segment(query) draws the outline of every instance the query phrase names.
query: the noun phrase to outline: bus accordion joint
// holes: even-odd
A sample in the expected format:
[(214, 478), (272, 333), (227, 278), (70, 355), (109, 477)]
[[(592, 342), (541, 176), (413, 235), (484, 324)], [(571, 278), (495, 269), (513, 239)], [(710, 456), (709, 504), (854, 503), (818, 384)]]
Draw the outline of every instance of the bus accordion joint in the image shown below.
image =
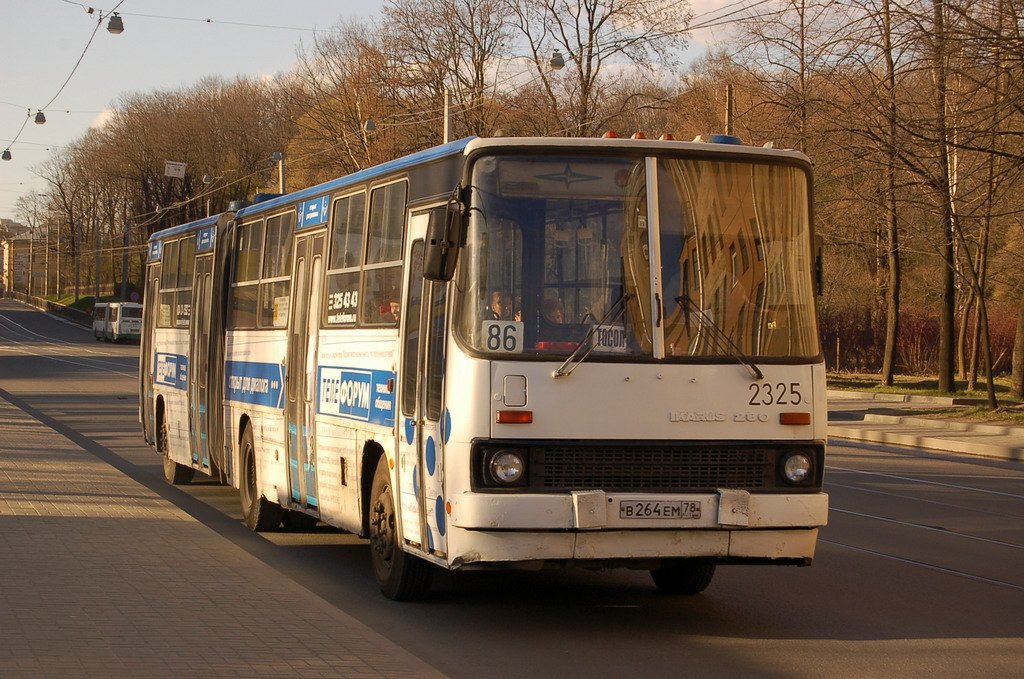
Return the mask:
[(497, 410), (495, 416), (495, 422), (501, 424), (529, 424), (533, 422), (533, 412), (529, 410)]

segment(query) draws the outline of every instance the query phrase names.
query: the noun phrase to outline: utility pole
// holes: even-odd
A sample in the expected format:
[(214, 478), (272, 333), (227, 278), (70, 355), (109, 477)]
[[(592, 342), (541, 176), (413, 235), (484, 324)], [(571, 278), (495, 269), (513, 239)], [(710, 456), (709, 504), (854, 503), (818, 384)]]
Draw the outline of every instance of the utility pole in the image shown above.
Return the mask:
[(121, 266), (122, 278), (120, 292), (120, 298), (123, 302), (127, 300), (128, 271), (129, 261), (128, 247), (129, 245), (129, 222), (125, 220), (123, 235), (123, 244), (121, 262)]
[(450, 90), (446, 87), (444, 91), (443, 139), (443, 143), (447, 144), (452, 140), (453, 132), (450, 96)]
[(50, 223), (48, 219), (47, 223), (45, 241), (45, 263), (44, 270), (45, 274), (44, 283), (44, 297), (48, 297), (49, 293), (50, 267), (49, 265), (50, 261), (50, 240), (49, 236), (50, 232)]
[(30, 225), (30, 243), (28, 267), (28, 273), (26, 285), (26, 293), (29, 297), (33, 295), (34, 254), (34, 241), (35, 223)]
[(734, 93), (732, 84), (727, 84), (726, 91), (726, 134), (731, 136), (734, 135)]
[(77, 302), (80, 298), (81, 261), (81, 219), (73, 224), (75, 241), (75, 301)]
[(99, 301), (100, 295), (100, 282), (101, 256), (101, 251), (100, 224), (98, 219), (94, 219), (95, 233), (95, 260), (94, 283), (94, 305)]
[(60, 240), (61, 230), (61, 221), (59, 217), (57, 220), (57, 227), (56, 258), (56, 293), (59, 298), (61, 294), (61, 281), (60, 258), (60, 250), (61, 244)]

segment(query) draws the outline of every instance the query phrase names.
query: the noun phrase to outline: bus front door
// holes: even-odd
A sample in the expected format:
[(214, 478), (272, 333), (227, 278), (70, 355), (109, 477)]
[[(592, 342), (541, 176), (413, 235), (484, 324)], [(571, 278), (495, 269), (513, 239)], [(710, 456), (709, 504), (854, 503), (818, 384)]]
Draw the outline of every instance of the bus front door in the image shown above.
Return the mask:
[(319, 315), (322, 299), (321, 271), (325, 246), (325, 233), (298, 236), (295, 242), (295, 254), (292, 275), (291, 300), (288, 313), (288, 341), (285, 372), (286, 390), (286, 422), (288, 437), (288, 472), (291, 503), (307, 509), (318, 510), (316, 466), (314, 445), (316, 402), (316, 364)]
[(144, 298), (142, 338), (140, 344), (140, 418), (146, 442), (155, 443), (156, 435), (154, 392), (154, 352), (156, 319), (159, 303), (160, 263), (155, 263), (147, 267), (148, 281), (145, 288)]
[[(410, 221), (410, 247), (405, 260), (409, 263), (402, 331), (402, 353), (400, 379), (401, 418), (399, 436), (399, 477), (400, 513), (404, 538), (427, 553), (443, 557), (447, 552), (446, 499), (444, 495), (444, 447), (449, 429), (447, 410), (443, 408), (443, 382), (445, 363), (445, 328), (447, 304), (447, 284), (428, 281), (423, 278), (424, 236), (431, 212), (412, 214)], [(444, 208), (436, 208), (434, 218), (444, 218)]]
[(209, 451), (210, 411), (208, 383), (213, 256), (204, 256), (195, 258), (195, 267), (190, 328), (189, 367), (188, 374), (190, 434), (191, 438), (191, 459), (194, 466), (198, 465), (206, 472), (211, 473)]

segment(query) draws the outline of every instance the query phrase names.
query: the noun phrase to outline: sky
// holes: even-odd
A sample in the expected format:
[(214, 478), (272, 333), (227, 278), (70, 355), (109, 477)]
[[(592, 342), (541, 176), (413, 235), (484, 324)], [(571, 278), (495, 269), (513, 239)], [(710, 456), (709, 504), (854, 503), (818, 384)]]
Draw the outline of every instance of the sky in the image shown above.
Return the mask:
[[(0, 162), (0, 217), (16, 219), (16, 198), (33, 190), (45, 190), (47, 183), (32, 171), (52, 155), (102, 121), (105, 112), (124, 94), (190, 86), (206, 76), (268, 76), (290, 70), (296, 62), (300, 44), (310, 44), (317, 30), (328, 29), (347, 17), (378, 18), (384, 0), (286, 0), (100, 0), (105, 4), (92, 6), (87, 0), (0, 0), (4, 16), (0, 38), (0, 148), (11, 150), (12, 160)], [(124, 32), (116, 36), (106, 31), (109, 13), (116, 8), (124, 24)], [(728, 4), (730, 0), (690, 0), (697, 14)], [(36, 111), (45, 107), (46, 124), (33, 123)], [(11, 143), (24, 123), (24, 129), (15, 143)], [(102, 14), (102, 24), (89, 42)]]

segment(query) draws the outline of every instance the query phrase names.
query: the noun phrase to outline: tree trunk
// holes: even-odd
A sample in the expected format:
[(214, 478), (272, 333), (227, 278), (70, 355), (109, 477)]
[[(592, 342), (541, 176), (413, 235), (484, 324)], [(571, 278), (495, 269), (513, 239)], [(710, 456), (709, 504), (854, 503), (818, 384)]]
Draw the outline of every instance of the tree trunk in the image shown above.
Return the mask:
[(1012, 361), (1011, 378), (1011, 394), (1017, 398), (1024, 398), (1024, 290), (1022, 290), (1021, 297), (1018, 309), (1018, 314), (1015, 335)]
[(883, 37), (886, 62), (886, 85), (888, 104), (887, 112), (888, 124), (886, 178), (888, 286), (886, 292), (886, 330), (881, 379), (883, 385), (892, 386), (894, 382), (895, 363), (899, 334), (901, 271), (899, 245), (899, 228), (896, 197), (896, 172), (897, 114), (895, 72), (895, 61), (892, 44), (890, 1), (885, 0), (883, 7)]
[(933, 0), (934, 10), (933, 65), (935, 85), (935, 99), (937, 130), (937, 141), (939, 149), (940, 178), (939, 193), (943, 203), (942, 216), (942, 256), (943, 260), (941, 303), (939, 313), (938, 388), (941, 393), (952, 393), (956, 391), (954, 346), (955, 338), (955, 300), (956, 296), (955, 275), (956, 261), (955, 257), (954, 236), (956, 229), (956, 217), (954, 209), (950, 165), (950, 155), (946, 114), (947, 91), (946, 84), (944, 18), (944, 0)]

